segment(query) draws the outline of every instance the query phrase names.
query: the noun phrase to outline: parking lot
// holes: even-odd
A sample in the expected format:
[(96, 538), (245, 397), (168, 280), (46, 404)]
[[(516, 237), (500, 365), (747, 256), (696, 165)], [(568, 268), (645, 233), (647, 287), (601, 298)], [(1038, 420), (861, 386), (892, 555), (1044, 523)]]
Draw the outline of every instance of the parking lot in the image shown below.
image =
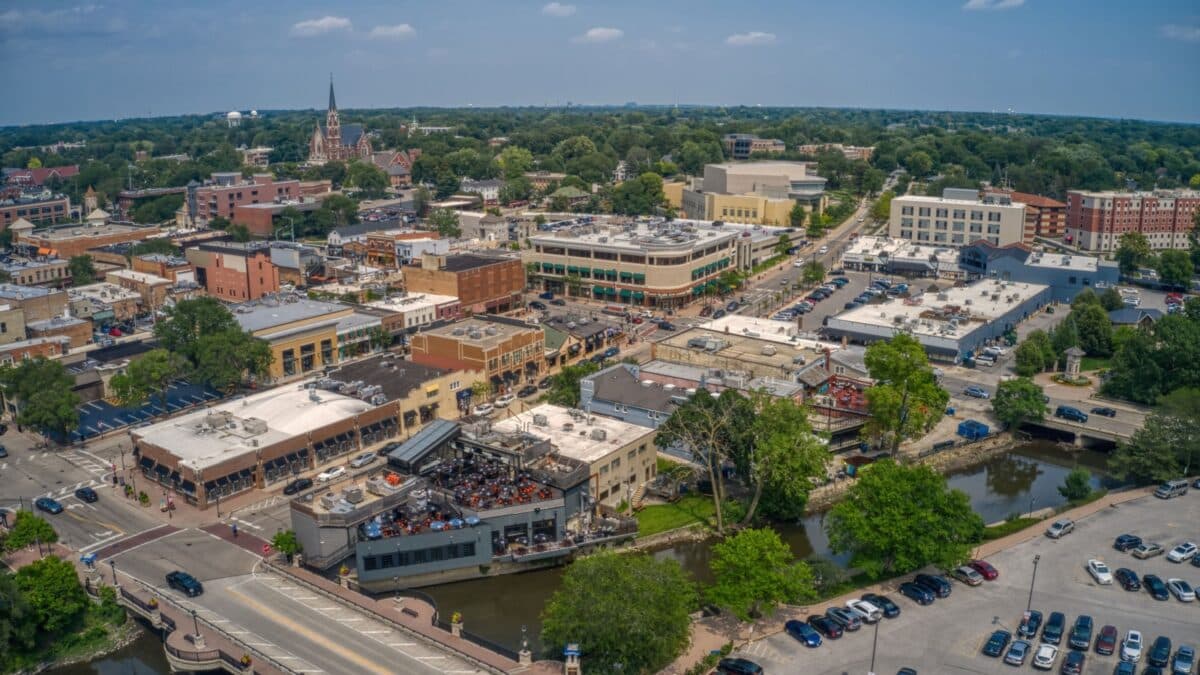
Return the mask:
[[(1064, 612), (1069, 626), (1083, 613), (1093, 617), (1097, 634), (1103, 625), (1115, 625), (1122, 639), (1130, 629), (1141, 631), (1148, 646), (1160, 634), (1171, 638), (1174, 647), (1200, 644), (1200, 602), (1156, 601), (1146, 591), (1126, 592), (1118, 585), (1098, 586), (1084, 568), (1089, 557), (1104, 560), (1113, 569), (1126, 566), (1141, 575), (1153, 573), (1164, 579), (1179, 577), (1194, 585), (1200, 582), (1200, 567), (1168, 562), (1164, 556), (1141, 561), (1111, 548), (1114, 537), (1126, 531), (1169, 548), (1183, 541), (1200, 539), (1200, 489), (1168, 501), (1148, 497), (1103, 510), (1076, 523), (1076, 531), (1057, 541), (1041, 536), (990, 557), (1001, 577), (973, 589), (955, 581), (952, 595), (924, 608), (898, 594), (891, 583), (886, 594), (902, 608), (901, 616), (880, 623), (874, 673), (890, 674), (907, 665), (922, 674), (1034, 672), (1029, 659), (1020, 669), (979, 653), (992, 631), (1003, 628), (1014, 633), (1029, 600), (1034, 556), (1039, 556), (1031, 606), (1049, 616), (1050, 611)], [(865, 673), (870, 670), (873, 626), (869, 626), (810, 650), (786, 634), (777, 634), (734, 652), (763, 666), (766, 673), (828, 674)], [(1092, 650), (1086, 654), (1085, 674), (1112, 674), (1118, 656), (1100, 656)], [(1065, 639), (1052, 672), (1057, 673), (1066, 651)], [(811, 607), (809, 614), (824, 612), (826, 605)], [(1144, 654), (1138, 672), (1145, 666)]]

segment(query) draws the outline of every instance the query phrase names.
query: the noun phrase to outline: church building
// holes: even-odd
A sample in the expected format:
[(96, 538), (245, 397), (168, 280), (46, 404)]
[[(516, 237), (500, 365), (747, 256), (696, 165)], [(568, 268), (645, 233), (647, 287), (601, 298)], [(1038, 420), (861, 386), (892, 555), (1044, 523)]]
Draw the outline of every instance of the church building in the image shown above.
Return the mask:
[(372, 148), (370, 140), (362, 125), (354, 124), (341, 125), (335, 99), (333, 83), (331, 78), (326, 124), (324, 128), (317, 124), (311, 137), (308, 160), (312, 164), (323, 164), (330, 161), (347, 161), (354, 158), (371, 161), (372, 155)]

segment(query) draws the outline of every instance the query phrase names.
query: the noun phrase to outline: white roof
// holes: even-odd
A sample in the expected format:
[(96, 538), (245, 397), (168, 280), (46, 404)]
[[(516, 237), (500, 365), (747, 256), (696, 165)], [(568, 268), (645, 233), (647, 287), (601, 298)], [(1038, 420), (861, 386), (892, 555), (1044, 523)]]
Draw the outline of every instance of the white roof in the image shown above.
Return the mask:
[[(310, 399), (308, 391), (301, 385), (280, 387), (196, 411), (134, 431), (133, 436), (164, 449), (179, 458), (181, 466), (202, 469), (309, 432), (370, 410), (372, 406), (365, 401), (328, 391), (318, 391), (316, 401)], [(234, 428), (204, 428), (210, 415), (224, 412), (229, 414)], [(265, 422), (267, 431), (257, 434), (246, 431), (244, 424), (249, 417)]]
[[(494, 430), (508, 433), (525, 432), (550, 441), (559, 453), (566, 457), (589, 463), (600, 460), (625, 446), (651, 436), (655, 433), (652, 429), (597, 415), (588, 416), (586, 421), (578, 415), (579, 411), (573, 417), (569, 408), (548, 404), (542, 404), (492, 424)], [(534, 425), (534, 415), (546, 416), (547, 426)], [(603, 430), (603, 441), (592, 437), (595, 429)], [(575, 427), (570, 431), (564, 431), (563, 426), (569, 422)]]
[(143, 272), (126, 269), (120, 269), (107, 272), (105, 276), (110, 276), (127, 279), (146, 284), (173, 284), (170, 280), (159, 276)]
[(411, 312), (458, 302), (460, 300), (455, 296), (434, 294), (430, 293), (408, 293), (366, 303), (366, 306), (401, 312)]
[[(1046, 285), (996, 280), (982, 280), (965, 287), (950, 288), (937, 293), (925, 293), (906, 300), (893, 299), (881, 304), (870, 304), (847, 311), (836, 316), (839, 328), (844, 322), (904, 329), (918, 335), (931, 335), (958, 339), (977, 328), (980, 322), (997, 320), (1020, 304), (1048, 288)], [(928, 315), (947, 306), (957, 306), (961, 314), (969, 315), (969, 320), (952, 323)]]

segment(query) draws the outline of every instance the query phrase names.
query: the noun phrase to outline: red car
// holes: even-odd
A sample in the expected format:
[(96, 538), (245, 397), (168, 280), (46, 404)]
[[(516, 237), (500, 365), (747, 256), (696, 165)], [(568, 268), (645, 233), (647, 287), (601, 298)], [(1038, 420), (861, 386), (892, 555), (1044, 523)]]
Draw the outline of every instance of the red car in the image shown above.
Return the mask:
[(1105, 655), (1110, 655), (1114, 653), (1118, 639), (1118, 632), (1114, 625), (1105, 625), (1100, 631), (1095, 644), (1095, 650), (1098, 654)]
[(983, 560), (974, 560), (967, 564), (975, 570), (988, 581), (991, 581), (997, 579), (999, 575), (998, 570), (988, 562)]

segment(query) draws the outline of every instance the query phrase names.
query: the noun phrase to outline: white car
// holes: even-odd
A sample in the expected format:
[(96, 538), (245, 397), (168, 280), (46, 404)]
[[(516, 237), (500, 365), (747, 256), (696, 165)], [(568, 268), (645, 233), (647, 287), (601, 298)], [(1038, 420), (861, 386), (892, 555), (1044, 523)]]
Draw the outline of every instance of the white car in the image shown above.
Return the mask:
[(806, 262), (803, 258), (797, 258), (793, 263), (793, 267), (798, 268), (802, 268)]
[(472, 407), (472, 414), (478, 416), (489, 416), (494, 412), (495, 408), (491, 403), (483, 403)]
[(1043, 643), (1038, 647), (1033, 660), (1033, 667), (1037, 669), (1046, 670), (1052, 670), (1059, 651), (1058, 647), (1047, 643)]
[(515, 396), (511, 394), (506, 394), (497, 398), (494, 403), (496, 408), (505, 408), (507, 407), (516, 400)]
[(1090, 559), (1087, 563), (1087, 570), (1098, 584), (1105, 585), (1111, 585), (1113, 582), (1113, 577), (1108, 567), (1104, 562), (1094, 559)]
[(1121, 645), (1120, 656), (1121, 660), (1133, 663), (1137, 663), (1140, 659), (1143, 647), (1143, 639), (1140, 631), (1134, 630), (1130, 630)]
[(378, 456), (373, 452), (363, 452), (350, 461), (350, 468), (361, 468), (375, 461)]
[(846, 606), (851, 612), (859, 616), (864, 623), (871, 624), (880, 620), (883, 616), (882, 610), (871, 603), (860, 599), (846, 601)]
[(819, 248), (819, 254), (823, 255), (829, 252), (829, 247), (825, 245), (824, 245)]
[(1196, 556), (1197, 552), (1197, 545), (1189, 541), (1180, 544), (1173, 548), (1166, 556), (1168, 561), (1179, 563), (1185, 562)]
[(1057, 539), (1060, 538), (1073, 531), (1074, 527), (1073, 521), (1069, 519), (1060, 519), (1052, 524), (1046, 531), (1046, 536)]
[(348, 472), (344, 466), (337, 466), (326, 470), (317, 475), (317, 482), (328, 482), (345, 475)]
[(1181, 602), (1192, 602), (1196, 600), (1196, 595), (1195, 591), (1187, 581), (1177, 578), (1172, 578), (1167, 581), (1168, 590)]

